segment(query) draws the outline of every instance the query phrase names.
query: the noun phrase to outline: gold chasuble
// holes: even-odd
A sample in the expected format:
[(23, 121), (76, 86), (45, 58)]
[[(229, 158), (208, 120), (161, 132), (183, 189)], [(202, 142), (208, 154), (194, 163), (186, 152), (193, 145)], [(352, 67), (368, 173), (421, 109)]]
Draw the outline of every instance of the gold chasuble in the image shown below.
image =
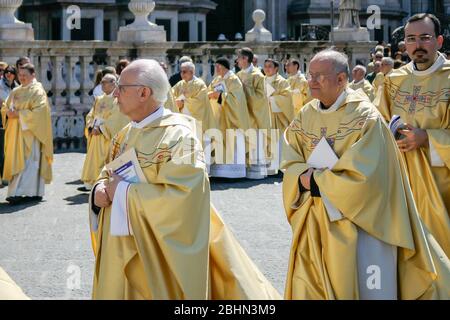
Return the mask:
[(209, 92), (221, 92), (219, 99), (209, 99), (221, 136), (214, 140), (218, 142), (215, 146), (215, 158), (212, 165), (210, 174), (214, 177), (237, 178), (241, 178), (246, 177), (246, 159), (245, 132), (250, 128), (250, 122), (245, 95), (241, 81), (233, 72), (229, 71), (223, 78), (220, 76), (214, 78), (208, 89)]
[(29, 297), (25, 295), (21, 289), (9, 276), (0, 266), (0, 300), (29, 300)]
[[(111, 161), (129, 149), (134, 148), (141, 168), (148, 183), (132, 183), (127, 186), (124, 192), (120, 192), (120, 183), (117, 189), (112, 206), (101, 210), (98, 216), (91, 211), (91, 226), (94, 236), (94, 251), (96, 258), (94, 273), (93, 299), (206, 299), (208, 291), (208, 275), (210, 212), (209, 180), (207, 176), (201, 144), (195, 135), (193, 119), (170, 111), (163, 107), (139, 123), (132, 122), (117, 134), (112, 143)], [(109, 178), (106, 168), (101, 174), (99, 181)], [(112, 209), (121, 207), (120, 197), (124, 197), (123, 211)]]
[(383, 86), (385, 78), (385, 75), (381, 72), (379, 72), (376, 76), (372, 84), (373, 86), (375, 96), (379, 94), (379, 92)]
[(426, 71), (416, 71), (412, 62), (405, 66), (395, 70), (387, 79), (384, 92), (379, 109), (386, 119), (390, 119), (394, 115), (399, 115), (404, 123), (426, 130), (429, 140), (429, 146), (410, 151), (402, 154), (407, 170), (418, 211), (423, 221), (437, 241), (444, 250), (447, 256), (450, 256), (450, 222), (449, 218), (450, 212), (450, 62), (440, 55), (434, 64)]
[(179, 111), (179, 110), (176, 104), (173, 94), (172, 89), (170, 89), (168, 93), (168, 96), (166, 101), (164, 105), (164, 107), (174, 112), (178, 113)]
[[(437, 280), (437, 268), (432, 264), (438, 253), (426, 241), (427, 234), (417, 212), (395, 141), (381, 116), (365, 94), (347, 89), (329, 109), (323, 110), (318, 100), (313, 100), (304, 107), (286, 132), (287, 145), (283, 165), (285, 169), (283, 185), (283, 199), (288, 220), (292, 227), (293, 236), (285, 295), (285, 299), (449, 299), (449, 270), (444, 268), (440, 284)], [(318, 190), (306, 191), (300, 189), (299, 176), (308, 169), (308, 163), (317, 161), (311, 156), (317, 145), (321, 145), (321, 152), (327, 154), (325, 145), (334, 152), (338, 159), (331, 169), (317, 169), (312, 176)], [(435, 263), (448, 263), (448, 258), (441, 253), (442, 261), (435, 259)]]
[[(5, 157), (4, 164), (3, 179), (9, 181), (8, 192), (8, 196), (42, 196), (44, 191), (44, 183), (49, 184), (52, 179), (53, 143), (51, 113), (46, 92), (40, 83), (34, 80), (27, 87), (19, 86), (13, 90), (4, 104), (1, 110), (2, 118), (2, 122), (5, 129)], [(19, 112), (19, 118), (8, 119), (6, 113), (7, 109), (13, 109)], [(22, 175), (25, 171), (30, 180), (22, 179)]]
[(173, 87), (173, 95), (175, 100), (184, 100), (184, 108), (179, 112), (193, 117), (197, 120), (197, 124), (201, 124), (202, 130), (203, 133), (211, 128), (216, 128), (217, 126), (215, 122), (214, 115), (211, 109), (207, 93), (208, 93), (208, 88), (202, 79), (195, 77), (189, 82), (182, 80)]
[[(185, 115), (173, 113), (165, 108), (160, 109), (139, 123), (132, 122), (117, 134), (112, 143), (111, 161), (132, 147), (136, 153), (138, 161), (148, 183), (133, 183), (119, 182), (112, 205), (96, 214), (97, 209), (92, 205), (92, 192), (90, 198), (90, 217), (94, 254), (96, 258), (94, 273), (93, 295), (94, 299), (245, 299), (280, 299), (277, 292), (259, 271), (240, 246), (210, 203), (210, 187), (201, 145), (195, 134), (195, 120)], [(109, 178), (106, 168), (101, 174), (99, 181)]]
[(271, 124), (272, 126), (270, 150), (270, 166), (268, 170), (268, 175), (274, 175), (278, 174), (280, 163), (282, 145), (282, 139), (279, 138), (283, 136), (284, 132), (294, 118), (294, 109), (291, 90), (288, 81), (278, 74), (276, 74), (270, 77), (265, 76), (265, 90), (267, 98), (268, 99), (271, 111)]
[(249, 139), (248, 150), (248, 159), (249, 165), (247, 169), (247, 178), (252, 179), (264, 179), (267, 175), (267, 161), (269, 147), (271, 124), (271, 111), (265, 91), (264, 74), (257, 68), (250, 64), (249, 68), (240, 71), (236, 74), (240, 79), (243, 85), (245, 95), (250, 119), (250, 128), (257, 130), (257, 139), (256, 143), (251, 139)]
[(373, 101), (375, 97), (374, 90), (373, 86), (372, 86), (368, 80), (364, 79), (363, 78), (360, 82), (356, 83), (353, 81), (349, 84), (349, 88), (353, 89), (354, 91), (359, 90), (361, 90), (369, 97), (370, 101)]
[[(121, 113), (116, 99), (111, 95), (102, 94), (104, 95), (97, 97), (92, 108), (86, 117), (86, 126), (85, 133), (87, 140), (87, 152), (82, 172), (81, 180), (86, 184), (91, 186), (97, 179), (101, 171), (104, 166), (109, 155), (108, 153), (112, 137), (130, 122), (129, 118)], [(93, 128), (97, 128), (102, 133), (99, 135), (93, 135), (90, 133)]]
[(292, 93), (292, 97), (294, 108), (295, 114), (299, 113), (303, 106), (311, 100), (308, 82), (304, 75), (300, 71), (296, 75), (290, 76), (287, 80), (291, 89)]

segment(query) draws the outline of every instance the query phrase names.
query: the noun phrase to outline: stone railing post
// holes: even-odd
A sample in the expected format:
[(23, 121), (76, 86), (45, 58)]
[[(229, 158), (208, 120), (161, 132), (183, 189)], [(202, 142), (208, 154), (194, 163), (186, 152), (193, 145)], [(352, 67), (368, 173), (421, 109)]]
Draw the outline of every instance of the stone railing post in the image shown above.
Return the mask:
[(82, 55), (80, 58), (80, 80), (81, 102), (86, 109), (92, 105), (93, 101), (93, 96), (89, 96), (89, 91), (93, 88), (94, 84), (90, 77), (89, 72), (90, 63), (92, 60), (92, 55)]
[(65, 60), (65, 56), (57, 55), (52, 57), (53, 72), (52, 73), (52, 82), (53, 102), (56, 107), (60, 108), (66, 103), (66, 99), (62, 96), (62, 92), (66, 89), (66, 83), (63, 78), (62, 71)]
[(66, 101), (67, 105), (72, 106), (70, 107), (75, 107), (80, 104), (80, 97), (75, 95), (76, 91), (80, 88), (80, 84), (76, 78), (75, 72), (76, 64), (79, 60), (79, 56), (70, 55), (66, 57), (66, 67), (67, 65), (66, 78), (67, 90)]

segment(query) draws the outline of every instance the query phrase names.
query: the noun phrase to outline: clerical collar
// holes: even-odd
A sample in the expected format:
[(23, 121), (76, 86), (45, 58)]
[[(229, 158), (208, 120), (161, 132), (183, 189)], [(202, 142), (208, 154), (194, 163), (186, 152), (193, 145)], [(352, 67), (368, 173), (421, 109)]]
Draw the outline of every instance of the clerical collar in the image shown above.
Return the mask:
[(189, 84), (191, 83), (198, 78), (196, 76), (195, 77), (194, 75), (193, 78), (189, 81), (186, 82)]
[(359, 85), (363, 83), (365, 79), (364, 78), (362, 79), (358, 82), (354, 82), (354, 85)]
[(269, 82), (273, 82), (277, 76), (277, 74), (272, 75), (274, 76), (266, 76), (266, 81)]
[(33, 79), (28, 85), (24, 86), (21, 87), (26, 88), (27, 88), (31, 86), (32, 85), (33, 85), (38, 81), (35, 79)]
[(154, 121), (160, 118), (168, 112), (165, 111), (169, 111), (170, 113), (170, 110), (163, 108), (165, 107), (160, 106), (158, 109), (148, 116), (139, 122), (138, 123), (134, 121), (131, 122), (131, 126), (132, 128), (141, 129), (145, 127)]
[(429, 75), (433, 73), (442, 67), (446, 60), (444, 56), (439, 52), (438, 53), (438, 57), (431, 67), (425, 70), (421, 71), (417, 70), (417, 68), (414, 62), (412, 61), (410, 62), (410, 66), (413, 74), (419, 76), (424, 76)]
[(251, 65), (246, 69), (243, 70), (247, 73), (251, 73), (252, 72), (254, 67), (253, 64), (249, 64)]
[(318, 111), (322, 113), (330, 113), (335, 111), (339, 108), (346, 98), (348, 94), (348, 89), (345, 89), (340, 95), (334, 103), (334, 104), (327, 109), (325, 109), (323, 105), (319, 100), (318, 105)]
[(233, 76), (233, 71), (229, 70), (224, 76), (223, 79), (227, 80), (225, 79), (228, 79), (232, 74)]

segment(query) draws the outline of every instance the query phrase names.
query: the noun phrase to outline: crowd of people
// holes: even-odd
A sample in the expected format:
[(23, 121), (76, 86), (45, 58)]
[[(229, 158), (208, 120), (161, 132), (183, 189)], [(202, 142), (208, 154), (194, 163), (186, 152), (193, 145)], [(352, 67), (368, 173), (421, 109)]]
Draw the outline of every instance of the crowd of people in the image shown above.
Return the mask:
[[(196, 65), (189, 56), (179, 60), (179, 72), (169, 77), (165, 63), (145, 59), (121, 60), (116, 67), (107, 67), (98, 73), (93, 93), (95, 101), (86, 119), (87, 152), (81, 177), (84, 184), (80, 191), (89, 191), (89, 214), (95, 262), (93, 299), (278, 299), (282, 298), (253, 263), (210, 202), (209, 177), (263, 179), (274, 174), (283, 178), (283, 203), (293, 234), (284, 299), (450, 299), (450, 93), (450, 62), (440, 50), (444, 42), (439, 21), (433, 14), (419, 14), (410, 18), (405, 26), (405, 39), (398, 44), (398, 52), (392, 53), (389, 46), (376, 46), (368, 66), (357, 65), (350, 71), (348, 56), (332, 48), (317, 53), (310, 62), (307, 74), (302, 73), (301, 62), (292, 57), (282, 63), (268, 57), (261, 68), (251, 48), (238, 49), (234, 65), (226, 57), (215, 60), (215, 76), (209, 85), (196, 75)], [(18, 65), (18, 84), (13, 75), (14, 68), (0, 64), (4, 74), (0, 86), (3, 98), (2, 123), (5, 130), (5, 155), (3, 179), (8, 181), (8, 201), (13, 204), (42, 197), (45, 183), (50, 183), (53, 151), (49, 104), (45, 91), (35, 77), (34, 66), (27, 60)], [(135, 169), (124, 174), (131, 162)]]

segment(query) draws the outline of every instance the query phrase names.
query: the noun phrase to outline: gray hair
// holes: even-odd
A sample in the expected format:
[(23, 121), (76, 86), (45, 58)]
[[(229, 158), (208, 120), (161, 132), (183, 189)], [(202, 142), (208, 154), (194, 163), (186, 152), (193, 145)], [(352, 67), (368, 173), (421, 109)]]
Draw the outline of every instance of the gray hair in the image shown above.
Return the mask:
[(383, 63), (383, 62), (391, 66), (394, 66), (394, 60), (390, 57), (384, 57), (381, 62)]
[(109, 81), (113, 82), (117, 81), (117, 76), (114, 74), (107, 74), (103, 76), (102, 80), (111, 80)]
[(357, 65), (353, 68), (354, 72), (355, 70), (359, 70), (363, 71), (364, 75), (368, 72), (367, 71), (366, 67), (365, 67), (361, 65)]
[(160, 65), (158, 61), (151, 59), (139, 59), (132, 62), (128, 65), (126, 69), (127, 71), (131, 70), (136, 71), (136, 84), (151, 88), (153, 92), (153, 98), (158, 102), (162, 104), (166, 102), (168, 94), (170, 87), (167, 77), (166, 73)]
[(314, 56), (312, 60), (316, 60), (314, 59), (329, 61), (333, 64), (334, 70), (337, 74), (341, 73), (345, 73), (348, 79), (350, 75), (350, 70), (348, 62), (348, 58), (346, 54), (340, 52), (333, 49), (326, 49), (324, 50), (319, 52)]
[(179, 60), (179, 65), (181, 65), (186, 62), (192, 62), (194, 61), (190, 58), (192, 57), (186, 56), (182, 56)]
[(187, 61), (189, 62), (185, 62), (181, 64), (180, 68), (186, 68), (194, 73), (195, 73), (196, 68), (194, 63), (191, 61)]

